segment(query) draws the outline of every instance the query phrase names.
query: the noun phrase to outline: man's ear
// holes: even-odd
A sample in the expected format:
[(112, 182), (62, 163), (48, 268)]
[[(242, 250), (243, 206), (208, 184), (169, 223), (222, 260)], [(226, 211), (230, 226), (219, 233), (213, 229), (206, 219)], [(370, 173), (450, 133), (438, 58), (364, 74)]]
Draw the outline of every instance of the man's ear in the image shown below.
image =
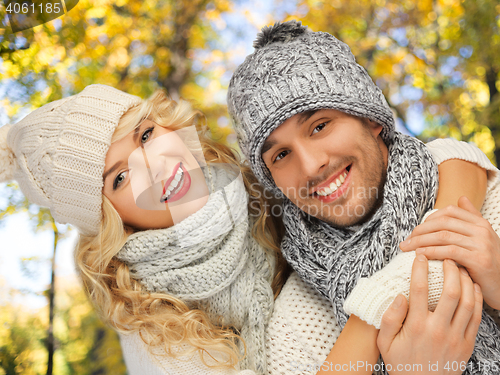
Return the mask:
[(367, 126), (372, 135), (376, 138), (379, 136), (383, 128), (383, 126), (376, 122), (367, 118), (365, 118), (365, 123)]

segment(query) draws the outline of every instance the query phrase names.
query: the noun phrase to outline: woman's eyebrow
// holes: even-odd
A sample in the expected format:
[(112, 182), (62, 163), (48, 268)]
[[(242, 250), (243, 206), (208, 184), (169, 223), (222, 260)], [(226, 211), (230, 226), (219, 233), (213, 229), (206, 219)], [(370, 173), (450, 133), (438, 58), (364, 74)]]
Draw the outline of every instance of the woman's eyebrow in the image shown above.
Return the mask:
[(141, 129), (145, 121), (144, 120), (140, 123), (139, 127), (138, 125), (134, 131), (133, 138), (134, 143), (137, 143), (137, 139), (139, 135)]
[(117, 162), (110, 168), (110, 169), (103, 174), (103, 181), (105, 181), (108, 175), (118, 168), (121, 164), (122, 162), (121, 160)]

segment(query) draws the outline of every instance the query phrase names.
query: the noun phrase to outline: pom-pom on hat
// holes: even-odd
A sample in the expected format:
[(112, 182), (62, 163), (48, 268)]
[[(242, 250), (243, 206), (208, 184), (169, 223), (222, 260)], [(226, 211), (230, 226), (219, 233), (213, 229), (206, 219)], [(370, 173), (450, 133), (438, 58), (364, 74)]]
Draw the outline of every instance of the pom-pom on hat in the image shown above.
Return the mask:
[(310, 110), (325, 109), (335, 109), (355, 116), (367, 118), (383, 125), (381, 136), (387, 144), (392, 138), (395, 126), (393, 114), (380, 90), (374, 83), (364, 68), (357, 64), (348, 46), (328, 33), (310, 31), (298, 21), (288, 21), (263, 28), (254, 43), (255, 50), (237, 69), (231, 79), (228, 91), (228, 109), (234, 125), (240, 147), (248, 160), (255, 175), (263, 185), (277, 195), (282, 196), (260, 155), (263, 144), (272, 131), (289, 118), (296, 114)]
[(62, 224), (71, 223), (84, 235), (97, 235), (102, 218), (102, 201), (103, 175), (106, 154), (111, 144), (111, 138), (123, 114), (133, 107), (141, 103), (141, 99), (105, 85), (90, 85), (79, 94), (49, 103), (34, 111), (14, 125), (6, 125), (0, 128), (0, 183), (13, 179), (17, 181), (23, 193), (31, 202), (50, 209), (52, 215), (56, 221)]

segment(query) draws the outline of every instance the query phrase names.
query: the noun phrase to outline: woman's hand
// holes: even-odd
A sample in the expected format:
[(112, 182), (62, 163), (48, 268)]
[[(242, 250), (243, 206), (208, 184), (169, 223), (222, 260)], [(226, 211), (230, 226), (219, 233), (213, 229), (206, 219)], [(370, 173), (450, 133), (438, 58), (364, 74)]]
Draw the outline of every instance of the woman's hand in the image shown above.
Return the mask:
[(466, 268), (473, 280), (481, 286), (485, 302), (495, 309), (500, 309), (500, 239), (489, 223), (464, 195), (458, 202), (458, 207), (451, 206), (438, 210), (428, 217), (424, 223), (416, 227), (408, 239), (401, 243), (400, 247), (404, 252), (416, 250), (417, 254), (423, 254), (429, 259), (452, 259)]
[(396, 374), (462, 374), (473, 351), (477, 331), (481, 320), (482, 308), (482, 295), (480, 287), (473, 283), (465, 270), (459, 270), (453, 261), (448, 260), (444, 262), (444, 286), (442, 295), (434, 312), (428, 311), (428, 262), (424, 255), (418, 255), (413, 264), (410, 291), (410, 306), (407, 317), (407, 302), (405, 296), (399, 295), (383, 316), (381, 327), (377, 340), (377, 344), (386, 365), (386, 368), (391, 375)]

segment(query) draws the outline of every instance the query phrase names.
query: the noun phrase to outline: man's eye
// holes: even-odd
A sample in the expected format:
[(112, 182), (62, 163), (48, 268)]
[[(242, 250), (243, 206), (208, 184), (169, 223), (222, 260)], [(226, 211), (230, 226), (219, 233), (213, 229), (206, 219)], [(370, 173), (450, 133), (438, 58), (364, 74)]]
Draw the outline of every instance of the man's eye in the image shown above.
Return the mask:
[[(154, 127), (150, 127), (144, 131), (142, 135), (141, 140), (142, 143), (146, 143), (149, 139), (149, 138), (152, 133), (154, 129)], [(144, 136), (148, 135), (147, 136), (147, 137)]]
[(326, 126), (326, 122), (320, 124), (314, 128), (312, 134), (314, 134), (322, 130)]
[(275, 159), (274, 162), (278, 161), (284, 158), (289, 152), (288, 150), (284, 151), (283, 151), (278, 154)]
[(123, 182), (125, 177), (124, 178), (124, 174), (127, 172), (125, 171), (116, 176), (116, 177), (113, 183), (113, 190), (116, 190), (117, 186)]

